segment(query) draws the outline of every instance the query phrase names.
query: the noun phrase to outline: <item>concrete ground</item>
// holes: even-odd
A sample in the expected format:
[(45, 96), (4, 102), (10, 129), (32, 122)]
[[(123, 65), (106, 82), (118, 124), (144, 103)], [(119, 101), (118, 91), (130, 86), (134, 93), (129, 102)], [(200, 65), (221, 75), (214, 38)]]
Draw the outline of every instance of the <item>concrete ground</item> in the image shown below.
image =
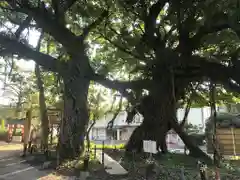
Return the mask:
[(24, 158), (24, 159), (20, 157), (22, 150), (22, 144), (15, 144), (11, 143), (9, 144), (1, 142), (0, 145), (0, 180), (17, 180), (21, 179), (28, 180), (36, 180), (49, 174), (50, 172), (45, 170), (41, 170), (41, 166), (42, 164), (34, 162), (31, 162), (31, 157)]

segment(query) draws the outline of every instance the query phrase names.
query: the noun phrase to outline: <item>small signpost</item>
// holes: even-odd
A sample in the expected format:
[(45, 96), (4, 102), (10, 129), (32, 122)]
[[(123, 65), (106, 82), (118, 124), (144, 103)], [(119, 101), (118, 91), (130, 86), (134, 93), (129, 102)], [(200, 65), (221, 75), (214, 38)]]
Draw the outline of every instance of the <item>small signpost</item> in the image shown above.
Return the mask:
[(157, 148), (156, 141), (147, 140), (143, 140), (143, 148), (144, 152), (149, 153), (150, 153), (151, 157), (153, 155), (151, 154), (156, 154), (157, 152)]
[(146, 180), (148, 180), (150, 176), (153, 172), (154, 167), (154, 163), (153, 159), (152, 154), (156, 154), (157, 152), (157, 146), (156, 141), (148, 140), (143, 140), (143, 148), (144, 152), (149, 153), (150, 153), (150, 156), (148, 160), (147, 161), (148, 165), (149, 164), (147, 168), (146, 169)]

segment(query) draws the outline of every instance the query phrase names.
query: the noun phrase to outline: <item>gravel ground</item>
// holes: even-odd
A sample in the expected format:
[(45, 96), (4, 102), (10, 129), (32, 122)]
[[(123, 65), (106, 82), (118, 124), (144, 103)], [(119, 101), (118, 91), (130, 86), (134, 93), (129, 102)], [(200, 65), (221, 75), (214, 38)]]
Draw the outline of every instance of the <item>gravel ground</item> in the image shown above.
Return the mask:
[[(154, 180), (182, 180), (183, 173), (184, 171), (185, 180), (201, 180), (199, 171), (197, 167), (196, 160), (188, 156), (180, 155), (173, 155), (173, 158), (157, 157), (155, 158), (158, 159), (155, 168), (153, 168), (149, 179)], [(124, 156), (124, 152), (122, 151), (116, 152), (118, 151), (107, 151), (106, 153), (119, 162), (129, 173), (127, 177), (125, 178), (128, 180), (136, 180), (145, 179), (146, 175), (146, 170), (149, 166), (145, 159), (142, 158), (144, 157), (134, 157), (134, 162), (132, 158), (125, 158)], [(221, 180), (239, 180), (240, 178), (240, 174), (236, 175), (229, 174), (226, 172), (222, 173), (221, 174)], [(207, 172), (209, 179), (210, 180), (215, 180), (215, 173), (214, 173), (212, 168), (209, 168)]]

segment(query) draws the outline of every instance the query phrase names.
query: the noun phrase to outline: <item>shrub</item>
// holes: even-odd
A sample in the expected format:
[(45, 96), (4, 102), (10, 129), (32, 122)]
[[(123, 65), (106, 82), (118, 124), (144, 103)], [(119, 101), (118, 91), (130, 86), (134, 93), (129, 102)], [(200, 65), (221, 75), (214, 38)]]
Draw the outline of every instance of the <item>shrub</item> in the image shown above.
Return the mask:
[(7, 137), (7, 129), (3, 128), (0, 128), (0, 140), (5, 141)]

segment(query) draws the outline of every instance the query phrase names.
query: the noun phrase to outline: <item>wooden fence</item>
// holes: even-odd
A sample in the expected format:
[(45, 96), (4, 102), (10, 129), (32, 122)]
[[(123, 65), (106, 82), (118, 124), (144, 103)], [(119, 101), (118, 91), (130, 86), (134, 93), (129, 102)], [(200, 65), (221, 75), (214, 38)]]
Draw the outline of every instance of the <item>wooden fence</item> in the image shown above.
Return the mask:
[[(217, 147), (222, 155), (235, 155), (239, 156), (240, 154), (240, 128), (217, 128), (216, 132), (217, 140)], [(207, 151), (209, 154), (213, 154), (213, 147), (212, 138), (210, 134), (207, 138)]]

